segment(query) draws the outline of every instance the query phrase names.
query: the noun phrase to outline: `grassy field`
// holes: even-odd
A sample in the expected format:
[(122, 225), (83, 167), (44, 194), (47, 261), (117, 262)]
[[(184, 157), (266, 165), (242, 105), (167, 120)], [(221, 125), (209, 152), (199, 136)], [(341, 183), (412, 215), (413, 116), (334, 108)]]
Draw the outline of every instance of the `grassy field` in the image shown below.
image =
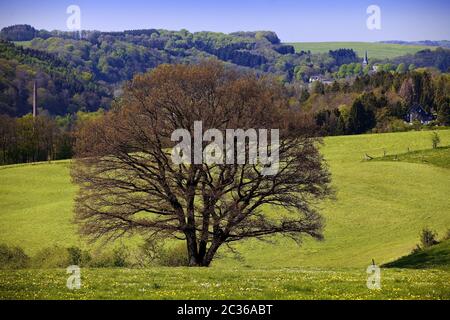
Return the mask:
[[(427, 162), (387, 161), (363, 161), (365, 153), (373, 157), (382, 157), (385, 151), (388, 155), (431, 149), (430, 132), (414, 132), (362, 135), (326, 138), (322, 150), (333, 175), (333, 184), (337, 191), (336, 200), (321, 204), (326, 219), (325, 240), (320, 242), (305, 238), (302, 247), (285, 238), (277, 238), (271, 243), (250, 240), (235, 245), (243, 259), (234, 259), (229, 251), (223, 249), (209, 270), (193, 271), (193, 291), (185, 292), (181, 284), (177, 288), (176, 277), (191, 277), (190, 270), (177, 268), (175, 280), (168, 279), (172, 269), (132, 270), (86, 270), (86, 281), (95, 291), (79, 297), (111, 297), (112, 293), (102, 286), (102, 279), (111, 276), (127, 297), (139, 298), (138, 293), (126, 291), (138, 288), (138, 278), (146, 273), (153, 274), (157, 282), (164, 285), (164, 289), (156, 292), (171, 297), (209, 297), (198, 289), (202, 282), (211, 283), (236, 282), (217, 289), (217, 294), (231, 292), (230, 298), (248, 297), (319, 298), (415, 298), (444, 297), (444, 292), (448, 292), (449, 269), (424, 271), (406, 270), (386, 270), (387, 287), (392, 289), (375, 294), (365, 289), (365, 269), (374, 258), (377, 264), (387, 263), (410, 253), (417, 243), (420, 231), (427, 226), (442, 235), (450, 226), (450, 203), (447, 198), (450, 193), (450, 170)], [(40, 249), (56, 244), (65, 247), (73, 245), (87, 246), (78, 236), (72, 221), (73, 197), (76, 189), (70, 182), (68, 161), (4, 167), (0, 168), (0, 243), (22, 246), (28, 254), (34, 254)], [(0, 296), (9, 297), (19, 294), (23, 297), (44, 297), (46, 287), (50, 288), (66, 276), (63, 270), (0, 271)], [(239, 283), (245, 280), (247, 273), (255, 276), (262, 287), (240, 291)], [(439, 131), (443, 147), (450, 145), (450, 129)], [(58, 292), (58, 288), (49, 297), (70, 297), (68, 292)], [(151, 291), (141, 297), (162, 297)], [(335, 274), (342, 276), (344, 282), (334, 278)], [(289, 291), (289, 284), (298, 289)], [(279, 285), (281, 292), (272, 291)], [(272, 208), (265, 209), (276, 215)]]
[[(222, 258), (216, 261), (217, 265), (256, 267), (261, 268), (305, 267), (364, 267), (373, 258), (380, 263), (386, 263), (408, 253), (417, 243), (420, 230), (427, 225), (442, 234), (450, 225), (450, 203), (447, 198), (450, 191), (450, 173), (448, 169), (424, 163), (412, 163), (400, 161), (363, 161), (365, 152), (374, 157), (381, 157), (385, 150), (388, 155), (405, 153), (408, 148), (412, 151), (431, 148), (430, 133), (426, 131), (326, 138), (322, 150), (333, 174), (333, 184), (337, 191), (336, 200), (321, 204), (326, 219), (325, 240), (321, 242), (305, 239), (303, 246), (299, 247), (288, 239), (276, 238), (274, 245), (251, 240), (236, 245), (245, 261), (232, 260), (226, 251), (222, 252)], [(85, 246), (84, 241), (78, 237), (72, 218), (73, 199), (76, 188), (70, 181), (68, 161), (13, 166), (0, 168), (0, 243), (22, 246), (28, 254), (34, 254), (40, 249), (56, 244), (65, 247), (73, 245)], [(440, 131), (442, 145), (450, 145), (450, 130)], [(272, 208), (266, 209), (276, 214)]]
[(23, 270), (14, 272), (0, 271), (0, 299), (450, 299), (450, 273), (440, 270), (419, 270), (383, 269), (381, 275), (381, 290), (368, 290), (366, 286), (367, 276), (364, 270), (327, 271), (290, 269), (274, 270), (211, 269), (197, 268), (155, 268), (153, 269), (83, 269), (81, 276), (81, 289), (72, 291), (66, 288), (67, 275), (63, 269), (35, 270)]
[(413, 54), (424, 49), (435, 49), (435, 47), (423, 46), (418, 46), (380, 43), (362, 42), (295, 42), (297, 43), (289, 43), (294, 46), (296, 51), (298, 52), (302, 50), (305, 51), (309, 50), (313, 53), (322, 53), (342, 48), (354, 49), (360, 57), (364, 57), (365, 51), (368, 51), (369, 58), (383, 59), (396, 57), (408, 54)]
[(380, 161), (398, 161), (414, 163), (428, 164), (450, 169), (450, 147), (441, 147), (434, 149), (425, 150), (421, 150), (399, 154), (391, 155), (387, 155), (374, 159)]

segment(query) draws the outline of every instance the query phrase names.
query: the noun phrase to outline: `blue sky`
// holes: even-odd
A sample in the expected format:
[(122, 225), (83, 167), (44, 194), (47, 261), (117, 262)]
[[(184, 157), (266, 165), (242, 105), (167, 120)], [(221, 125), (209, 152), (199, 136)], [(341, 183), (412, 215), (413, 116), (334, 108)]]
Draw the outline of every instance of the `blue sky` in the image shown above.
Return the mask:
[[(119, 1), (109, 0), (85, 1), (81, 0), (59, 1), (0, 0), (0, 27), (24, 23), (32, 25), (37, 28), (51, 30), (55, 29), (67, 30), (66, 23), (68, 16), (65, 9), (73, 3), (81, 8), (81, 29), (93, 29), (105, 31), (118, 31), (128, 29), (153, 28), (162, 28), (172, 30), (186, 29), (190, 31), (218, 31), (227, 33), (237, 31), (271, 30), (276, 32), (282, 41), (369, 41), (392, 40), (450, 40), (450, 1), (446, 0), (399, 0), (395, 1), (381, 0), (316, 0), (232, 0), (222, 1), (190, 0), (182, 1), (176, 0), (154, 1), (135, 0)], [(381, 8), (381, 30), (369, 30), (366, 26), (366, 8), (373, 3)]]

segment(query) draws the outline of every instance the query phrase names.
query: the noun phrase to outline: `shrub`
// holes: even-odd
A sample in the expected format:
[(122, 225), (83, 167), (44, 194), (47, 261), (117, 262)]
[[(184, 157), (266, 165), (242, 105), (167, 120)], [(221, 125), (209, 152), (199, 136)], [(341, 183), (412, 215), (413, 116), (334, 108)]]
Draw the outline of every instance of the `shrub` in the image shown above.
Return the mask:
[(408, 131), (412, 129), (410, 125), (407, 124), (402, 120), (395, 118), (388, 118), (383, 121), (380, 121), (377, 125), (374, 131), (378, 133), (391, 132), (401, 132)]
[(32, 266), (36, 268), (64, 268), (72, 264), (71, 262), (70, 255), (67, 249), (62, 247), (56, 246), (45, 248), (39, 251), (32, 259)]
[(188, 266), (187, 251), (186, 247), (184, 243), (178, 243), (174, 245), (165, 245), (161, 242), (157, 240), (153, 239), (148, 239), (140, 246), (137, 255), (136, 259), (138, 267), (145, 267), (157, 265), (162, 266), (168, 266), (172, 267), (181, 266)]
[(118, 267), (125, 267), (131, 265), (128, 263), (129, 253), (126, 247), (125, 246), (121, 246), (116, 248), (113, 250), (113, 266)]
[(72, 265), (85, 266), (89, 265), (89, 264), (92, 259), (88, 251), (82, 250), (80, 248), (76, 247), (69, 247), (67, 249), (69, 257), (69, 264)]
[(415, 248), (412, 249), (411, 254), (414, 254), (419, 252), (422, 251), (422, 247), (421, 249), (420, 245), (417, 244)]
[(184, 243), (180, 243), (172, 247), (164, 248), (162, 249), (158, 260), (160, 265), (165, 266), (173, 266), (171, 267), (180, 266), (188, 266), (187, 249)]
[(113, 258), (111, 252), (95, 252), (94, 254), (93, 252), (91, 259), (89, 263), (89, 266), (95, 268), (102, 268), (113, 267), (114, 263)]
[(441, 142), (440, 137), (438, 133), (434, 131), (432, 134), (431, 138), (432, 144), (433, 149), (436, 149), (440, 143)]
[(25, 253), (22, 248), (18, 247), (9, 247), (4, 244), (0, 244), (0, 269), (16, 269), (25, 268), (29, 266), (30, 259)]
[(437, 244), (440, 243), (436, 240), (437, 234), (431, 230), (427, 228), (424, 228), (421, 233), (420, 238), (422, 248), (426, 248)]
[(139, 246), (136, 256), (136, 260), (137, 266), (142, 267), (146, 267), (154, 265), (158, 263), (162, 249), (162, 244), (158, 241), (154, 239), (146, 239), (143, 244)]

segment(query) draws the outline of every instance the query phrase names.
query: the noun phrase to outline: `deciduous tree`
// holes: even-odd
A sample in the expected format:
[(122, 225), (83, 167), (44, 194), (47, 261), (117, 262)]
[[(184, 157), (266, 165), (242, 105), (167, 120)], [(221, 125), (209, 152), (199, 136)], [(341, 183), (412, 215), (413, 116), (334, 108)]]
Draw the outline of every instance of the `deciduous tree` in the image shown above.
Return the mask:
[[(121, 104), (101, 118), (87, 123), (78, 134), (75, 160), (72, 171), (73, 179), (80, 187), (75, 204), (76, 217), (82, 234), (95, 238), (113, 239), (129, 234), (139, 233), (146, 237), (175, 238), (186, 242), (189, 264), (193, 266), (208, 266), (222, 245), (249, 238), (260, 238), (277, 234), (285, 235), (299, 241), (304, 234), (317, 239), (322, 239), (323, 219), (313, 204), (330, 195), (330, 175), (317, 148), (317, 140), (310, 137), (291, 121), (282, 87), (275, 81), (252, 75), (236, 73), (215, 62), (206, 62), (199, 65), (163, 65), (146, 74), (139, 75), (125, 88)], [(259, 164), (174, 164), (171, 159), (171, 134), (176, 129), (187, 129), (193, 137), (193, 121), (202, 121), (204, 131), (213, 127), (224, 133), (227, 128), (238, 129), (261, 128), (280, 129), (279, 169), (274, 175), (263, 175)]]

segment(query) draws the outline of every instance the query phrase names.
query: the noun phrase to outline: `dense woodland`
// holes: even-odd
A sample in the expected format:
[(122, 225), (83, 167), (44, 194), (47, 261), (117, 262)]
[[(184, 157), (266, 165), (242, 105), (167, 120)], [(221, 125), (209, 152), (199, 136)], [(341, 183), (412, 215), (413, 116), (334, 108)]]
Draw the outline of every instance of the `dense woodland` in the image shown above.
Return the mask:
[[(27, 25), (18, 25), (5, 28), (0, 32), (0, 101), (2, 153), (1, 163), (25, 162), (70, 157), (72, 133), (85, 115), (94, 112), (94, 117), (103, 113), (96, 110), (108, 110), (121, 97), (123, 84), (137, 74), (146, 72), (163, 63), (191, 64), (207, 59), (217, 59), (238, 70), (272, 76), (283, 84), (292, 109), (296, 109), (304, 121), (309, 121), (319, 135), (354, 134), (368, 132), (381, 132), (412, 129), (403, 121), (411, 105), (418, 104), (437, 118), (431, 125), (450, 125), (450, 49), (427, 50), (389, 60), (370, 59), (366, 68), (361, 64), (362, 60), (353, 50), (344, 48), (320, 54), (305, 51), (295, 52), (291, 45), (282, 44), (274, 32), (267, 31), (230, 33), (172, 31), (152, 29), (115, 32), (83, 31), (79, 33), (39, 30)], [(34, 82), (37, 86), (37, 102), (39, 118), (35, 121), (28, 115), (32, 109), (32, 93)], [(310, 77), (319, 76), (327, 80), (310, 83)], [(36, 134), (34, 138), (29, 140), (26, 134)], [(372, 71), (375, 64), (378, 72)]]

